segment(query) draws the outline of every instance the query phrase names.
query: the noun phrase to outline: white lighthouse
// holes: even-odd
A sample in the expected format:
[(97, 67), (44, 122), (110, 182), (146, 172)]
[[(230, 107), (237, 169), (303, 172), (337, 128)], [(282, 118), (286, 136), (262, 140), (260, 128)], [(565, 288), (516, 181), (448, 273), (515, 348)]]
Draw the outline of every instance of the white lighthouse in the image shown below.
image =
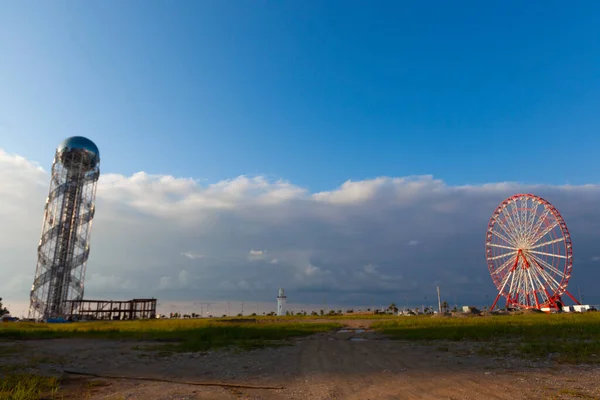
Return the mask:
[(280, 288), (278, 293), (277, 300), (277, 316), (281, 316), (285, 315), (285, 307), (286, 297), (284, 293), (284, 289)]

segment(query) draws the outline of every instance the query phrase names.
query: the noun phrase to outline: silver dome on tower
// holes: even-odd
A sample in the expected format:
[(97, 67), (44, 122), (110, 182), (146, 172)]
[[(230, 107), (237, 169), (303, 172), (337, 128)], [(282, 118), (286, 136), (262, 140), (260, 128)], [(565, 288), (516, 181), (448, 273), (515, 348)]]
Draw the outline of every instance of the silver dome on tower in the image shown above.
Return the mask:
[(57, 148), (57, 156), (66, 168), (71, 169), (75, 166), (84, 170), (92, 170), (100, 163), (100, 154), (97, 146), (90, 139), (80, 136), (74, 136), (64, 140)]

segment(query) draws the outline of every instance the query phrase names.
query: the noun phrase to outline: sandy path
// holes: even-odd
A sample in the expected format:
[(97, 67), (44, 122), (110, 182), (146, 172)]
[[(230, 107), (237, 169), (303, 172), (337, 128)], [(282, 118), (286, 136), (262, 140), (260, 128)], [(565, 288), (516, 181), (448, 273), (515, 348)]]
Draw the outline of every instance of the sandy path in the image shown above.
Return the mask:
[[(94, 340), (59, 340), (31, 341), (25, 343), (40, 361), (38, 367), (47, 372), (70, 369), (109, 374), (147, 376), (195, 381), (215, 381), (283, 386), (283, 390), (235, 389), (125, 380), (85, 379), (74, 379), (69, 388), (72, 398), (107, 399), (312, 399), (497, 399), (600, 398), (600, 368), (591, 366), (559, 367), (544, 363), (533, 364), (519, 359), (496, 359), (480, 357), (465, 350), (465, 344), (456, 345), (456, 351), (439, 351), (436, 344), (428, 346), (399, 341), (388, 340), (373, 332), (356, 329), (367, 326), (359, 321), (349, 321), (349, 328), (345, 332), (321, 334), (297, 340), (293, 346), (244, 352), (223, 351), (200, 354), (180, 354), (159, 358), (155, 353), (131, 349), (138, 343)], [(10, 362), (4, 357), (0, 364)]]

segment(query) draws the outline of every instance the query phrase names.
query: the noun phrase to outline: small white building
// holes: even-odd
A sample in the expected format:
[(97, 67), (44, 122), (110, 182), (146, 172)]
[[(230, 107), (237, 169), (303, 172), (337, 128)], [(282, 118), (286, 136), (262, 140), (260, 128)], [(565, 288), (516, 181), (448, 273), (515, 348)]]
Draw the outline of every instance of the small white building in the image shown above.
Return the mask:
[(277, 316), (281, 316), (285, 315), (285, 309), (286, 297), (283, 288), (280, 288), (278, 293), (277, 300)]
[[(576, 312), (580, 313), (589, 311), (591, 307), (589, 306), (591, 305), (566, 305), (568, 306), (563, 306), (562, 311), (565, 312)], [(540, 310), (544, 312), (555, 312), (557, 311), (553, 308), (547, 307), (542, 307)]]
[(573, 308), (575, 312), (586, 312), (590, 310), (590, 305), (574, 305)]

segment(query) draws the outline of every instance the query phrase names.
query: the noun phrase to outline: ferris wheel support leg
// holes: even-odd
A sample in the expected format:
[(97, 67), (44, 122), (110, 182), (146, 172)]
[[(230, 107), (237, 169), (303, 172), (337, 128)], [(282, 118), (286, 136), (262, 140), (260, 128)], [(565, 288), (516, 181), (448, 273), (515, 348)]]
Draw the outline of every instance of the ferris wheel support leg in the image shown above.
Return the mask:
[(537, 294), (538, 293), (534, 291), (534, 295), (536, 306), (537, 309), (539, 310), (541, 308), (539, 302)]
[(501, 291), (497, 296), (490, 309), (490, 313), (494, 309), (498, 301), (501, 296)]
[(565, 290), (564, 293), (566, 293), (577, 305), (581, 305), (581, 304), (569, 291)]
[(553, 308), (560, 310), (560, 309), (556, 303), (555, 299), (549, 293), (545, 288), (544, 290), (549, 301)]

